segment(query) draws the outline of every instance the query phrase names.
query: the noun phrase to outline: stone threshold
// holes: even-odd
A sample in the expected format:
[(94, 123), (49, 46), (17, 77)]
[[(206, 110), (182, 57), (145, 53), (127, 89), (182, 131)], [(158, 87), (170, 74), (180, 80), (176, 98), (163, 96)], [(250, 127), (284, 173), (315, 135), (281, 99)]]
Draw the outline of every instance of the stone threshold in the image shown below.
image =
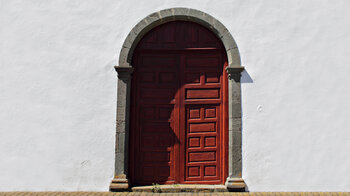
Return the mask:
[(0, 196), (160, 196), (164, 195), (165, 196), (189, 196), (193, 195), (200, 196), (350, 196), (350, 192), (248, 192), (240, 193), (228, 192), (222, 193), (224, 192), (204, 193), (206, 192), (200, 193), (181, 192), (177, 193), (160, 193), (138, 192), (0, 192)]
[(141, 186), (135, 186), (131, 188), (132, 193), (133, 192), (146, 192), (165, 193), (169, 193), (190, 192), (228, 192), (228, 191), (225, 185), (215, 185), (195, 184), (171, 184), (169, 185), (161, 185)]

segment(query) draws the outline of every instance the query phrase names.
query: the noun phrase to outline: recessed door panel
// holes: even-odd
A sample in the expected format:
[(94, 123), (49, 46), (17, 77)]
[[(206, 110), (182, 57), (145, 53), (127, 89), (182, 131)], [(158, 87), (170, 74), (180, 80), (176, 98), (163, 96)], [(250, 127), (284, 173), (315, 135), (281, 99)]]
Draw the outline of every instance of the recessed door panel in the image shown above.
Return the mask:
[[(175, 181), (175, 158), (174, 145), (176, 141), (175, 131), (176, 115), (174, 115), (174, 111), (177, 104), (175, 97), (178, 86), (177, 78), (179, 70), (176, 63), (177, 55), (169, 54), (157, 55), (157, 59), (154, 55), (144, 54), (138, 55), (137, 66), (135, 70), (133, 82), (135, 88), (133, 92), (134, 100), (132, 107), (132, 123), (131, 127), (132, 131), (131, 145), (135, 145), (134, 152), (130, 154), (134, 155), (133, 179), (135, 184), (172, 183)], [(158, 66), (164, 66), (161, 70)]]

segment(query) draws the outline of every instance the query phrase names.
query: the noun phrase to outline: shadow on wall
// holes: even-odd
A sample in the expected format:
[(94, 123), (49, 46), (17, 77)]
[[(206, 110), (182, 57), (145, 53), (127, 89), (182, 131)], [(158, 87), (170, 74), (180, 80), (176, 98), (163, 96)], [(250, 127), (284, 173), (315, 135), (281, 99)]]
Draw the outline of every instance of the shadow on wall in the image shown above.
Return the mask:
[(251, 77), (247, 71), (245, 69), (241, 74), (241, 83), (253, 83), (253, 81)]

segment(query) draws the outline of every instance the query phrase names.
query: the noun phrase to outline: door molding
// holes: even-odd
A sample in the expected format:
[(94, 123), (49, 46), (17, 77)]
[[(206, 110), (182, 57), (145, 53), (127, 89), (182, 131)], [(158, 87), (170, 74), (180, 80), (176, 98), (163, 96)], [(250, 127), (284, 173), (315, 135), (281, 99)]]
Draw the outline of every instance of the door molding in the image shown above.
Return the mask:
[(208, 14), (194, 9), (184, 8), (171, 8), (152, 13), (138, 23), (131, 31), (128, 35), (121, 49), (119, 59), (119, 65), (115, 66), (115, 69), (118, 73), (117, 106), (116, 133), (115, 156), (115, 174), (110, 186), (110, 190), (115, 191), (125, 190), (129, 188), (128, 172), (129, 148), (129, 129), (131, 78), (133, 68), (131, 64), (134, 51), (138, 43), (145, 34), (153, 28), (167, 22), (178, 20), (195, 22), (209, 29), (220, 39), (224, 46), (227, 54), (228, 62), (228, 66), (226, 70), (228, 74), (229, 112), (229, 155), (228, 159), (229, 165), (228, 177), (225, 184), (228, 189), (239, 190), (244, 190), (246, 187), (244, 180), (242, 178), (242, 131), (241, 87), (241, 81), (240, 83), (241, 73), (245, 68), (241, 65), (239, 52), (235, 41), (230, 33), (224, 25), (216, 19)]

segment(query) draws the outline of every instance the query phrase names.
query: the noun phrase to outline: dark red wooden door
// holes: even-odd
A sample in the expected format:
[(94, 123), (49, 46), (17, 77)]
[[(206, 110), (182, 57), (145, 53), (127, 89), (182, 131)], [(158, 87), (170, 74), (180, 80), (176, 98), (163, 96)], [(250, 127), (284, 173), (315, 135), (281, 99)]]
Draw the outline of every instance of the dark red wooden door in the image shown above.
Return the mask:
[(167, 23), (155, 28), (145, 35), (136, 48), (133, 58), (133, 65), (135, 69), (133, 76), (132, 85), (130, 153), (130, 178), (134, 185), (146, 185), (154, 183), (164, 184), (181, 183), (222, 184), (227, 176), (227, 113), (227, 79), (224, 71), (227, 61), (224, 49), (220, 41), (207, 29), (197, 24), (189, 22), (177, 21)]

